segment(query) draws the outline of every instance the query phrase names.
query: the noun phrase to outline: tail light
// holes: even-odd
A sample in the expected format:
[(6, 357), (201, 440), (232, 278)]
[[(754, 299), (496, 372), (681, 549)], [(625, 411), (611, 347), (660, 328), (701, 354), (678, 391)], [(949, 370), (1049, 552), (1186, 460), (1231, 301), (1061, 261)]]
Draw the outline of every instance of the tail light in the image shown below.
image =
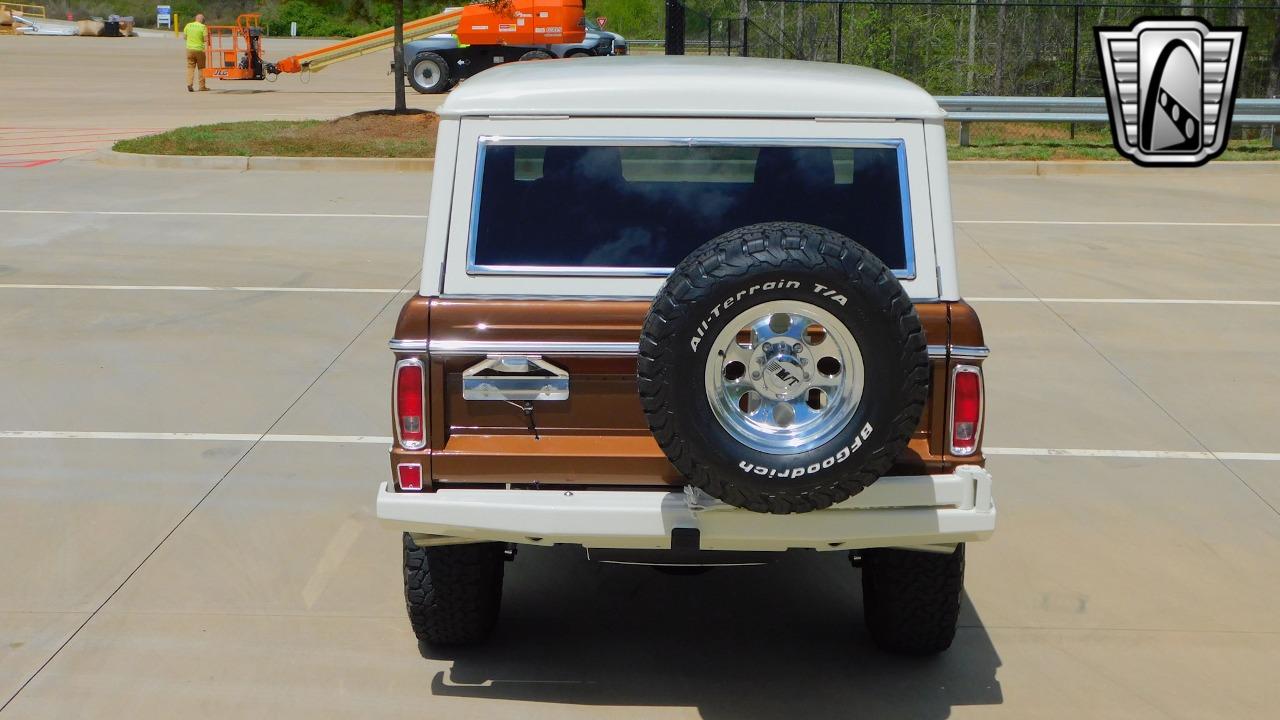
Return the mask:
[(416, 463), (402, 463), (397, 466), (397, 481), (399, 489), (403, 491), (420, 491), (423, 489), (422, 466)]
[(983, 394), (981, 369), (977, 366), (960, 364), (953, 367), (951, 379), (950, 426), (950, 453), (957, 456), (968, 456), (976, 453), (979, 443), (979, 435), (981, 431)]
[(415, 358), (398, 360), (395, 367), (395, 404), (394, 411), (396, 426), (396, 435), (399, 445), (405, 449), (416, 450), (426, 446), (425, 403), (425, 370), (422, 362)]

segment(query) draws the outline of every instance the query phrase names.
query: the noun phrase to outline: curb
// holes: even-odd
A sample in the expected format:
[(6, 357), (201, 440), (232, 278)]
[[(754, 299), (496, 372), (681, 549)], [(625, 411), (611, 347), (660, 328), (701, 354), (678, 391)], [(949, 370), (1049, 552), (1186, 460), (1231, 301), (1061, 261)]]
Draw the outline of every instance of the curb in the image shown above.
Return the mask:
[(1280, 174), (1280, 161), (1221, 161), (1195, 168), (1146, 168), (1123, 160), (1111, 161), (1005, 161), (961, 160), (949, 162), (950, 175), (975, 177), (988, 176), (1060, 176), (1083, 175), (1149, 175), (1153, 173), (1174, 174), (1211, 174), (1227, 172), (1243, 172), (1251, 174)]
[[(431, 172), (434, 168), (434, 158), (361, 158), (315, 157), (225, 156), (181, 156), (136, 154), (104, 150), (96, 157), (99, 163), (115, 167), (164, 169), (310, 171), (420, 172)], [(950, 175), (965, 177), (1008, 176), (1132, 175), (1156, 172), (1209, 174), (1223, 172), (1244, 172), (1252, 174), (1280, 174), (1280, 161), (1222, 161), (1195, 168), (1150, 169), (1124, 161), (1017, 161), (961, 160), (949, 162)]]
[(408, 172), (431, 172), (434, 167), (434, 158), (365, 158), (309, 157), (235, 156), (188, 156), (123, 153), (108, 149), (100, 152), (96, 158), (97, 162), (114, 167), (165, 169), (218, 170), (325, 171)]

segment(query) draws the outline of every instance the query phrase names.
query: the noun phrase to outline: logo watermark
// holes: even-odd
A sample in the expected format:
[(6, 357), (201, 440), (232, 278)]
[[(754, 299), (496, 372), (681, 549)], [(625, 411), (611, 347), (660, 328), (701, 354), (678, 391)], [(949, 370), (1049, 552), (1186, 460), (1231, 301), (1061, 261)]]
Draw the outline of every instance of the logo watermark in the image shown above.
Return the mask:
[(1142, 166), (1199, 166), (1218, 156), (1226, 148), (1246, 31), (1244, 27), (1214, 28), (1201, 18), (1141, 18), (1128, 27), (1095, 27), (1096, 45), (1106, 93), (1114, 145), (1121, 154)]

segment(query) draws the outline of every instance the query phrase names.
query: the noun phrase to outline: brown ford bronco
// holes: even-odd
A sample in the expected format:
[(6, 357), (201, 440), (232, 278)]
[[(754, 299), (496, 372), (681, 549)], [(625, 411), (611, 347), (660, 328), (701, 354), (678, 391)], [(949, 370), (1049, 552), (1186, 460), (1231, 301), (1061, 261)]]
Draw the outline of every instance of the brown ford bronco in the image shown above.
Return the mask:
[(523, 63), (486, 72), (455, 91), (442, 106), (420, 292), (403, 307), (395, 335), (392, 477), (377, 494), (378, 516), (404, 531), (404, 579), (409, 618), (420, 641), (440, 645), (481, 642), (498, 621), (504, 563), (519, 544), (583, 546), (595, 560), (668, 566), (755, 563), (790, 549), (846, 552), (861, 569), (866, 623), (875, 642), (889, 651), (932, 654), (951, 645), (959, 610), (966, 542), (986, 539), (994, 530), (995, 508), (981, 450), (984, 342), (976, 314), (958, 295), (942, 112), (931, 96), (903, 79), (858, 67), (783, 61), (675, 57)]

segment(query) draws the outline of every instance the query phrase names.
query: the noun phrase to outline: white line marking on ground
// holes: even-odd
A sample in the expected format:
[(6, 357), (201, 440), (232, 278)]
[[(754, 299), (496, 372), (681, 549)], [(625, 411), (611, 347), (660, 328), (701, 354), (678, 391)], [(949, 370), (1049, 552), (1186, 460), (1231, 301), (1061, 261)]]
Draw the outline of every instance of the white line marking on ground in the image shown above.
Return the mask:
[(391, 436), (335, 435), (298, 435), (276, 434), (271, 435), (230, 433), (132, 432), (84, 431), (46, 431), (0, 430), (0, 439), (77, 439), (100, 440), (149, 440), (182, 441), (248, 442), (321, 443), (391, 444)]
[(1280, 453), (1261, 453), (1239, 452), (1216, 452), (1215, 455), (1221, 460), (1253, 461), (1280, 462)]
[(108, 211), (96, 210), (0, 209), (0, 214), (57, 215), (143, 216), (166, 216), (189, 217), (200, 216), (223, 217), (270, 217), (330, 219), (335, 218), (373, 218), (422, 220), (426, 218), (426, 214), (337, 213), (316, 213), (201, 211)]
[(1238, 300), (1147, 298), (1070, 298), (1048, 297), (1041, 298), (1031, 297), (966, 297), (966, 301), (983, 302), (1029, 303), (1081, 303), (1106, 304), (1186, 305), (1262, 306), (1280, 306), (1280, 300)]
[(402, 291), (397, 288), (349, 288), (258, 286), (195, 286), (173, 285), (95, 285), (73, 284), (0, 284), (0, 289), (69, 290), (94, 290), (139, 291), (155, 290), (168, 291), (222, 291), (267, 292), (332, 293), (396, 294)]
[(1280, 462), (1280, 453), (1231, 452), (1135, 450), (1077, 449), (984, 447), (983, 452), (988, 455), (1032, 456), (1085, 457), (1120, 458), (1155, 459), (1182, 459), (1203, 460)]
[(347, 443), (370, 444), (391, 444), (392, 440), (391, 436), (373, 436), (353, 435), (349, 436), (329, 435), (273, 435), (261, 436), (261, 442), (310, 443)]
[(1021, 225), (1096, 226), (1100, 225), (1131, 226), (1238, 227), (1280, 227), (1280, 222), (1191, 222), (1169, 221), (1069, 221), (1047, 220), (953, 220), (957, 224)]
[(108, 440), (175, 440), (208, 441), (252, 442), (260, 438), (261, 434), (194, 433), (115, 432), (48, 431), (30, 431), (10, 430), (0, 432), (0, 438), (43, 439), (85, 439)]
[[(128, 440), (207, 441), (242, 442), (315, 443), (392, 444), (391, 436), (291, 434), (272, 434), (268, 435), (223, 433), (64, 431), (0, 430), (0, 439), (61, 439)], [(1280, 453), (1104, 449), (1013, 447), (983, 447), (984, 454), (992, 456), (1093, 457), (1106, 458), (1208, 460), (1230, 460), (1280, 462)]]
[(986, 455), (1076, 457), (1126, 458), (1217, 460), (1217, 453), (1201, 451), (1126, 450), (1058, 448), (1009, 447), (984, 447), (982, 452)]

